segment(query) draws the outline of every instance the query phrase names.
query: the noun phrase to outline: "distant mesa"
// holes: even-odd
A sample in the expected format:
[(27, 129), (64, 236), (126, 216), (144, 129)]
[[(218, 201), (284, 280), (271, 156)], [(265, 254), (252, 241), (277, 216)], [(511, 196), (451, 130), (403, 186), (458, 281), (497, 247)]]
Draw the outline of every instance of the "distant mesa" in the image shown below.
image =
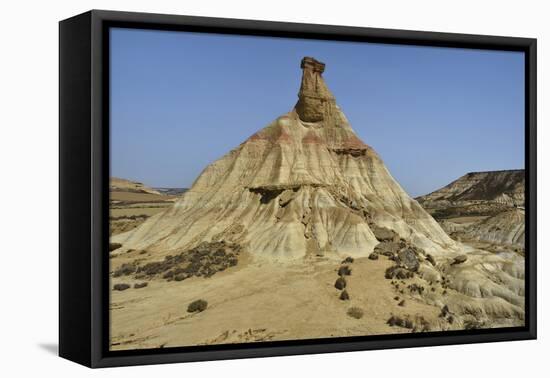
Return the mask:
[(525, 239), (525, 170), (500, 170), (499, 171), (471, 172), (452, 182), (444, 187), (429, 194), (417, 198), (420, 204), (438, 220), (447, 233), (457, 240), (466, 241), (477, 241), (511, 247), (518, 251), (524, 251)]
[(110, 191), (113, 192), (141, 193), (159, 195), (178, 196), (184, 193), (189, 189), (181, 187), (150, 187), (140, 182), (130, 180), (116, 177), (111, 177), (110, 182)]
[(491, 201), (512, 206), (524, 206), (525, 198), (524, 187), (525, 189), (525, 172), (522, 168), (517, 170), (505, 170), (468, 173), (444, 187), (429, 194), (416, 199), (422, 203), (426, 203), (426, 206), (433, 207), (437, 205), (437, 202), (446, 201), (455, 203), (481, 201)]

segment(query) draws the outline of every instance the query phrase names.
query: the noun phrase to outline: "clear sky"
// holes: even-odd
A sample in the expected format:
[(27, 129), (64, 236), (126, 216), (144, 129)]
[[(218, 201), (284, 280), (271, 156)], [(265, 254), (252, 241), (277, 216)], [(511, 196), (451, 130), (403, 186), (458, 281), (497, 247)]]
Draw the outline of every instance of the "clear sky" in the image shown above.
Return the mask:
[(111, 37), (111, 175), (139, 181), (154, 187), (189, 187), (204, 168), (281, 115), (291, 110), (296, 102), (301, 77), (300, 62), (303, 56), (312, 56), (326, 64), (324, 78), (359, 137), (378, 152), (394, 177), (411, 196), (428, 193), (471, 171), (524, 168), (524, 53), (444, 48), (205, 34), (127, 29), (112, 29)]

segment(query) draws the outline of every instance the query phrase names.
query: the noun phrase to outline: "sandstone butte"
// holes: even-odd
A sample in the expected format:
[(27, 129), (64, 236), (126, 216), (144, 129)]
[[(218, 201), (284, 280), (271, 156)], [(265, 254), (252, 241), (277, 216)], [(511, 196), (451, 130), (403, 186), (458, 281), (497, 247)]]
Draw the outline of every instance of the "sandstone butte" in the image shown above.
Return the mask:
[(301, 63), (303, 74), (297, 102), (293, 109), (253, 135), (220, 159), (206, 167), (187, 192), (172, 208), (152, 217), (135, 230), (114, 237), (112, 241), (122, 243), (125, 249), (146, 249), (159, 252), (194, 247), (200, 243), (222, 240), (242, 245), (254, 258), (288, 261), (319, 255), (332, 258), (368, 256), (379, 242), (373, 232), (375, 227), (384, 227), (395, 231), (398, 235), (434, 256), (456, 249), (455, 243), (420, 205), (406, 193), (391, 175), (381, 159), (373, 149), (358, 138), (323, 79), (325, 64), (306, 56)]

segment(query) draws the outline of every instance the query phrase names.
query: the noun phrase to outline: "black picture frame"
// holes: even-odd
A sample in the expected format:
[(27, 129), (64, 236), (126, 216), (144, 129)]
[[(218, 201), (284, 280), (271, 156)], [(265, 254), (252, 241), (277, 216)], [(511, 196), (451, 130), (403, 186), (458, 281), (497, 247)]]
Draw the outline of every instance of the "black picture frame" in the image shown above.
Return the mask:
[[(59, 22), (59, 109), (60, 145), (59, 304), (59, 356), (90, 367), (101, 367), (257, 357), (458, 344), (535, 339), (537, 334), (536, 299), (536, 39), (335, 26), (137, 13), (94, 10)], [(304, 340), (124, 351), (109, 351), (107, 347), (108, 335), (108, 305), (109, 291), (107, 275), (109, 270), (108, 252), (109, 116), (108, 28), (114, 26), (147, 29), (191, 31), (196, 32), (331, 40), (375, 42), (380, 43), (516, 51), (525, 52), (525, 102), (526, 234), (526, 312), (525, 327), (459, 331)]]

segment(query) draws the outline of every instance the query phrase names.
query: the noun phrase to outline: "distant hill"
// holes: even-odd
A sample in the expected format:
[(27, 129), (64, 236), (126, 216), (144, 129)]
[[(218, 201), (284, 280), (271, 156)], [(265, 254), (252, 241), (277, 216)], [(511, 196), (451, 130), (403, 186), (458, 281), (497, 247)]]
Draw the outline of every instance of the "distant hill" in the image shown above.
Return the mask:
[(505, 170), (503, 171), (473, 172), (463, 176), (444, 187), (429, 194), (417, 198), (418, 202), (438, 221), (446, 232), (455, 239), (480, 241), (495, 244), (511, 246), (520, 250), (524, 249), (525, 229), (525, 213), (524, 209), (525, 195), (525, 170)]
[(423, 207), (431, 212), (437, 218), (442, 218), (441, 210), (454, 208), (463, 215), (493, 215), (511, 207), (523, 207), (525, 199), (525, 170), (503, 170), (501, 171), (471, 172), (450, 183), (444, 187), (426, 195), (416, 198)]
[(156, 189), (147, 186), (142, 183), (116, 177), (112, 177), (110, 181), (110, 234), (114, 235), (132, 230), (144, 222), (146, 219), (171, 207), (185, 189), (162, 188)]
[(110, 182), (110, 192), (125, 192), (142, 193), (155, 194), (160, 195), (161, 193), (154, 189), (144, 185), (143, 183), (132, 181), (125, 179), (115, 177), (111, 177)]

